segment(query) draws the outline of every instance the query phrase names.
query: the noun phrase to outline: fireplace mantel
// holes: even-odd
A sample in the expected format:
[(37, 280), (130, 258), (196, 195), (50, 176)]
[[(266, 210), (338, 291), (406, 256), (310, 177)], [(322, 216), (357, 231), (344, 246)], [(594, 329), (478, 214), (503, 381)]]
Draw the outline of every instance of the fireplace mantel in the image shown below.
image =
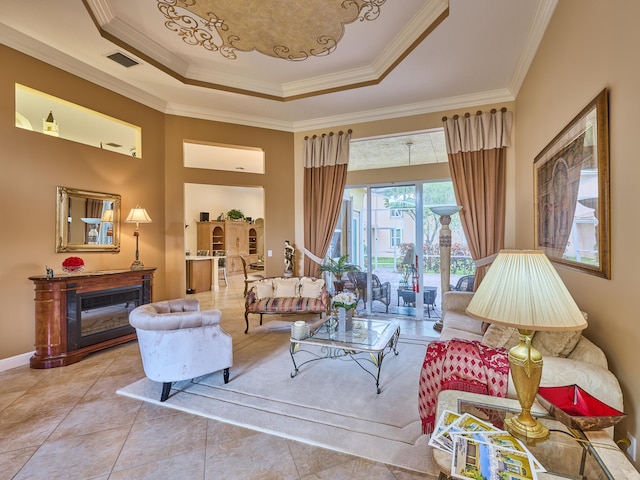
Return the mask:
[(49, 278), (43, 275), (28, 277), (35, 285), (35, 353), (30, 360), (30, 367), (35, 368), (50, 368), (63, 366), (78, 362), (83, 358), (93, 352), (136, 339), (135, 330), (128, 325), (112, 329), (98, 329), (100, 333), (93, 333), (81, 336), (80, 330), (81, 316), (91, 309), (107, 309), (119, 303), (125, 303), (128, 308), (151, 302), (153, 278), (156, 268), (151, 267), (139, 271), (123, 270), (115, 270), (62, 275)]

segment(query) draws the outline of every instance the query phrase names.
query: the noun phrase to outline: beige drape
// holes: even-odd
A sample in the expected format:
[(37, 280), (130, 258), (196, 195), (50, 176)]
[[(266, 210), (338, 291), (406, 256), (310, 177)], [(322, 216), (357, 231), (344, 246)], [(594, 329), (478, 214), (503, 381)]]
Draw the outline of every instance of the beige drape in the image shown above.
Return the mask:
[(318, 267), (322, 262), (329, 248), (339, 214), (347, 175), (351, 129), (347, 133), (339, 132), (336, 136), (333, 132), (319, 136), (306, 137), (304, 145), (304, 213), (305, 224), (304, 229), (305, 248), (304, 275), (309, 276), (319, 276)]
[(463, 229), (473, 258), (476, 263), (476, 275), (474, 285), (476, 289), (481, 282), (490, 261), (504, 246), (505, 219), (506, 161), (506, 149), (510, 144), (512, 113), (503, 108), (499, 111), (493, 110), (488, 113), (478, 112), (474, 115), (467, 113), (463, 117), (443, 118), (449, 165), (457, 203), (463, 207), (460, 213)]

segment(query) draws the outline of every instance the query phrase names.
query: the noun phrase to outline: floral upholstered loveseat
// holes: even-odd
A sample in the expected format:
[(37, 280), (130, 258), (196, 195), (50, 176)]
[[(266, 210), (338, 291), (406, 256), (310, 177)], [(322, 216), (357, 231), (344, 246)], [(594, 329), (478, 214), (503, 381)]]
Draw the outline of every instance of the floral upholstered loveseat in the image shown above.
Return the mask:
[(251, 283), (245, 299), (245, 321), (246, 325), (245, 334), (249, 329), (249, 314), (260, 314), (260, 325), (262, 325), (262, 314), (289, 314), (312, 313), (322, 314), (328, 311), (330, 303), (330, 297), (323, 279), (304, 277), (271, 277)]

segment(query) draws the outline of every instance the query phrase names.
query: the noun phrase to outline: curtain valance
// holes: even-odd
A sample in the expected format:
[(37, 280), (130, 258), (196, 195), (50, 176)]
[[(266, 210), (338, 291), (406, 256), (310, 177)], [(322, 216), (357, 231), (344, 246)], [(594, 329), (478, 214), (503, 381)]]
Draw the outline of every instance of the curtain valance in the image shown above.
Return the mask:
[(511, 136), (512, 112), (502, 108), (499, 112), (494, 109), (489, 112), (478, 111), (475, 115), (467, 113), (462, 117), (456, 115), (451, 118), (443, 117), (443, 124), (445, 132), (446, 147), (449, 154), (454, 154), (460, 152), (468, 152), (494, 149), (511, 146), (510, 140)]
[(336, 135), (332, 132), (305, 138), (304, 149), (304, 168), (315, 168), (327, 166), (344, 165), (348, 164), (349, 156), (349, 144), (352, 131), (348, 130), (346, 134), (341, 131)]

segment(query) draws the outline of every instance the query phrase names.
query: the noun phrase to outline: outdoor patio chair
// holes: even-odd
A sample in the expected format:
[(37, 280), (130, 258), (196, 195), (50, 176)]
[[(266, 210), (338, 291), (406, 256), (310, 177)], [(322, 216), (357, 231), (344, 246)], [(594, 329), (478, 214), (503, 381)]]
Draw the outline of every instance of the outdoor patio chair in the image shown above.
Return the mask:
[(457, 283), (456, 286), (450, 285), (450, 290), (454, 291), (458, 291), (473, 292), (474, 290), (474, 275), (468, 275), (460, 278)]
[[(386, 313), (388, 313), (388, 309), (391, 302), (391, 287), (390, 282), (381, 283), (377, 275), (372, 274), (372, 300), (382, 302), (386, 308)], [(357, 299), (356, 304), (361, 298), (366, 306), (367, 300), (367, 272), (348, 272), (347, 276), (349, 280), (355, 287)]]

